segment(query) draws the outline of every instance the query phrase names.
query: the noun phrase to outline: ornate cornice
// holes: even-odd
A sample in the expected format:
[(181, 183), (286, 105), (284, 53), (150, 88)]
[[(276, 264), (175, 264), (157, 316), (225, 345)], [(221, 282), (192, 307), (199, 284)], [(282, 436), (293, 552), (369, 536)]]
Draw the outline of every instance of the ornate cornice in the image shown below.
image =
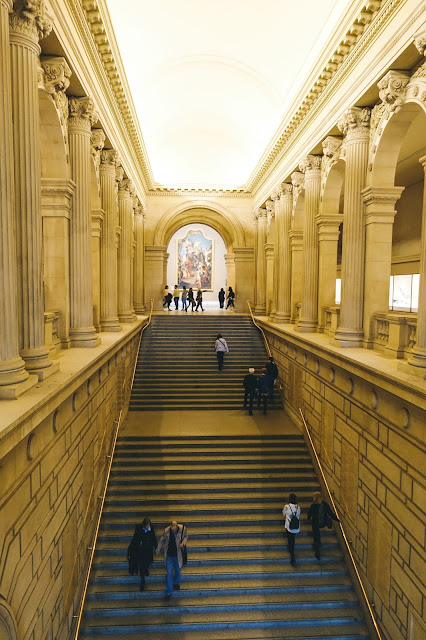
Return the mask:
[(52, 29), (52, 22), (46, 13), (44, 0), (15, 0), (13, 3), (13, 12), (9, 15), (9, 20), (11, 31), (29, 38), (37, 43), (41, 39), (47, 36)]
[(310, 89), (303, 99), (299, 102), (299, 106), (289, 122), (283, 122), (279, 132), (253, 173), (246, 186), (248, 191), (253, 192), (277, 163), (284, 151), (291, 143), (293, 138), (302, 122), (314, 107), (320, 109), (321, 98), (341, 77), (344, 73), (348, 73), (358, 58), (361, 50), (366, 48), (385, 20), (389, 19), (392, 13), (398, 9), (399, 0), (371, 0), (365, 2), (358, 15), (337, 46)]
[(93, 125), (98, 119), (98, 115), (92, 98), (86, 96), (81, 98), (70, 97), (68, 102), (69, 110), (69, 127), (81, 128), (89, 131)]
[(186, 188), (175, 188), (157, 187), (148, 193), (149, 196), (187, 196), (206, 197), (212, 198), (212, 196), (217, 197), (250, 197), (251, 195), (245, 188), (237, 189), (230, 189), (212, 188), (208, 189)]

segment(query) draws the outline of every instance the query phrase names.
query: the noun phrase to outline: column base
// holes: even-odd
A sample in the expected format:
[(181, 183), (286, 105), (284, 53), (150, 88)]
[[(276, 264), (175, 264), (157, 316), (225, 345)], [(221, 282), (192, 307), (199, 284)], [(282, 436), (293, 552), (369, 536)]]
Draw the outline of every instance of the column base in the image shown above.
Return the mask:
[(19, 353), (25, 362), (25, 367), (29, 374), (34, 374), (38, 377), (38, 381), (42, 381), (59, 370), (59, 363), (53, 363), (49, 356), (49, 351), (48, 346), (44, 345), (41, 347), (30, 349), (24, 349)]
[(253, 311), (254, 314), (257, 315), (265, 316), (266, 314), (266, 305), (259, 305), (258, 307), (257, 305)]
[(36, 374), (38, 378), (38, 381), (41, 382), (55, 373), (59, 371), (61, 365), (57, 362), (52, 362), (50, 366), (47, 368), (42, 369), (34, 371), (35, 370), (31, 371)]
[(141, 315), (145, 313), (146, 309), (146, 306), (142, 303), (139, 304), (135, 303), (134, 307), (136, 315)]
[(110, 318), (102, 319), (100, 323), (101, 327), (101, 331), (106, 332), (118, 332), (122, 330), (121, 327), (118, 317), (114, 317)]
[(87, 327), (89, 328), (74, 329), (70, 330), (70, 339), (72, 348), (93, 348), (97, 346), (101, 343), (101, 339), (96, 333), (94, 327)]
[(426, 379), (426, 350), (421, 349), (414, 347), (411, 355), (407, 362), (398, 362), (398, 369), (422, 379)]
[(136, 318), (135, 314), (132, 309), (131, 311), (126, 311), (122, 313), (119, 313), (118, 318), (119, 316), (119, 321), (122, 323), (131, 323), (135, 322)]
[(284, 324), (289, 324), (290, 322), (290, 316), (289, 312), (288, 314), (277, 312), (275, 315), (273, 322), (275, 323)]
[(339, 327), (336, 332), (334, 336), (330, 341), (330, 343), (340, 347), (347, 348), (362, 347), (364, 334), (363, 330), (359, 329), (347, 329)]
[(302, 333), (317, 333), (318, 321), (315, 319), (300, 318), (296, 323), (295, 330)]
[(25, 381), (9, 385), (0, 386), (0, 400), (13, 400), (17, 399), (25, 393), (30, 389), (37, 385), (39, 381), (37, 375), (29, 375)]
[(6, 360), (0, 360), (0, 386), (4, 387), (5, 386), (17, 385), (25, 382), (28, 378), (28, 372), (25, 368), (25, 361), (19, 356)]

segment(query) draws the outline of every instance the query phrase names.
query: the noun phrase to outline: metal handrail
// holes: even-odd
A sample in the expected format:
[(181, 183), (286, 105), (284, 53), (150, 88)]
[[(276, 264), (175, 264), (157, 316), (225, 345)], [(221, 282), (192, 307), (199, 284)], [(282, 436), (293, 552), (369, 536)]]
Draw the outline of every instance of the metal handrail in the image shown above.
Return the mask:
[(263, 330), (257, 323), (255, 319), (252, 311), (251, 304), (250, 300), (247, 300), (248, 307), (250, 312), (251, 318), (254, 324), (261, 332), (264, 342), (267, 351), (269, 356), (272, 357), (272, 353)]
[[(96, 545), (97, 538), (108, 486), (115, 449), (122, 418), (123, 408), (121, 408), (118, 417), (114, 422), (116, 425), (110, 454), (106, 456), (108, 460), (107, 472), (102, 495), (100, 497), (100, 505), (98, 517), (93, 538), (93, 544), (87, 549), (91, 551), (88, 565), (78, 616), (73, 616), (77, 621), (74, 640), (78, 640), (78, 636), (81, 624), (82, 617), (90, 576)], [(148, 327), (151, 322), (153, 309), (154, 300), (151, 298), (151, 305), (147, 323), (142, 327), (139, 340), (132, 376), (132, 381), (131, 386), (133, 386), (137, 363), (138, 359), (137, 354), (139, 353), (141, 341), (144, 330)], [(125, 379), (120, 390), (123, 391), (125, 384)]]
[[(341, 534), (345, 544), (347, 552), (351, 561), (353, 571), (358, 581), (360, 590), (363, 596), (372, 624), (377, 636), (377, 640), (383, 640), (376, 621), (372, 607), (365, 589), (347, 538), (341, 523), (341, 519), (339, 516), (339, 525)], [(317, 463), (317, 467), (319, 471), (329, 499), (334, 512), (338, 516), (339, 514), (332, 494), (330, 490), (320, 461), (305, 419), (302, 411), (299, 407), (300, 416), (301, 415), (305, 431), (313, 454)]]

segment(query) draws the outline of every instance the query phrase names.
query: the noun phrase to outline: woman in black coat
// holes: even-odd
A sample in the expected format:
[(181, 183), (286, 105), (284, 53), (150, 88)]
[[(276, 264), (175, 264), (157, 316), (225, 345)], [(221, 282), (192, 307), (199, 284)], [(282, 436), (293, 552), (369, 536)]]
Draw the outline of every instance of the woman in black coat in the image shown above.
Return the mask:
[(145, 587), (145, 576), (149, 576), (149, 568), (153, 561), (154, 551), (157, 546), (157, 540), (154, 528), (149, 518), (145, 518), (141, 525), (137, 525), (131, 542), (128, 549), (129, 572), (132, 575), (139, 570), (141, 579), (140, 587), (140, 591), (143, 591)]
[(324, 501), (320, 492), (315, 492), (313, 495), (313, 502), (309, 508), (307, 518), (311, 521), (314, 543), (315, 557), (320, 561), (320, 552), (321, 540), (320, 529), (326, 527), (331, 528), (331, 520), (339, 521), (335, 514), (332, 511), (328, 503)]

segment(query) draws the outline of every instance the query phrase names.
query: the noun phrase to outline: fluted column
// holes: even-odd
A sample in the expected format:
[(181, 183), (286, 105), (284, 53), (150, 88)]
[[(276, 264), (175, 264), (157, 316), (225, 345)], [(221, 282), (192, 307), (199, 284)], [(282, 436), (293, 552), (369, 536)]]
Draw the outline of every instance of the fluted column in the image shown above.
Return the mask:
[(69, 118), (68, 122), (70, 161), (72, 178), (76, 185), (73, 200), (72, 212), (70, 224), (70, 338), (72, 347), (95, 347), (100, 343), (100, 339), (97, 335), (93, 322), (92, 290), (91, 237), (90, 177), (91, 147), (91, 126), (97, 120), (93, 100), (89, 97), (69, 99)]
[(303, 241), (303, 281), (301, 315), (296, 326), (297, 331), (308, 332), (316, 331), (318, 320), (318, 236), (316, 218), (318, 213), (321, 182), (321, 157), (309, 155), (301, 162), (299, 168), (305, 175), (305, 195)]
[(145, 220), (146, 214), (142, 204), (138, 204), (135, 209), (134, 224), (136, 246), (134, 276), (134, 308), (136, 313), (139, 314), (145, 312), (144, 277), (145, 268), (144, 270), (145, 236)]
[(13, 191), (13, 166), (11, 80), (9, 32), (9, 13), (12, 9), (12, 0), (0, 0), (0, 148), (2, 152), (0, 158), (0, 263), (0, 285), (2, 292), (2, 300), (0, 306), (0, 398), (16, 398), (38, 379), (34, 376), (29, 380), (24, 361), (19, 354), (19, 334), (16, 319), (18, 315), (15, 227), (15, 217)]
[(114, 150), (102, 150), (100, 156), (100, 185), (102, 206), (104, 213), (103, 230), (101, 244), (101, 278), (100, 323), (102, 331), (114, 332), (121, 331), (118, 315), (117, 255), (117, 207), (116, 184), (116, 170), (118, 159), (118, 153)]
[(14, 2), (15, 11), (10, 15), (10, 27), (14, 166), (15, 205), (17, 256), (18, 324), (20, 353), (29, 372), (37, 374), (40, 381), (58, 369), (59, 365), (50, 361), (45, 341), (43, 290), (42, 235), (41, 199), (41, 180), (37, 68), (40, 51), (39, 40), (50, 32), (51, 24), (44, 13), (44, 2), (30, 3)]
[(278, 248), (278, 254), (275, 260), (277, 267), (276, 271), (277, 289), (277, 297), (276, 312), (274, 321), (280, 323), (289, 323), (291, 315), (291, 250), (289, 233), (291, 226), (291, 219), (293, 203), (293, 189), (291, 184), (282, 183), (280, 190), (280, 198), (276, 201), (275, 212), (275, 219), (276, 233)]
[(133, 212), (131, 194), (132, 185), (130, 181), (126, 179), (119, 184), (118, 202), (119, 214), (119, 221), (121, 229), (119, 257), (118, 264), (118, 314), (120, 322), (125, 323), (133, 322), (135, 318), (132, 295), (133, 291), (131, 277), (131, 268), (133, 237), (132, 228), (132, 216)]
[(365, 252), (365, 240), (364, 207), (362, 193), (365, 183), (368, 159), (370, 124), (370, 110), (354, 107), (348, 110), (338, 124), (339, 128), (345, 135), (346, 157), (343, 228), (342, 263), (341, 272), (342, 278), (342, 293), (340, 311), (340, 325), (337, 330), (333, 341), (343, 347), (356, 347), (362, 345), (363, 337), (364, 256)]
[(420, 254), (420, 263), (419, 294), (418, 305), (417, 322), (416, 343), (412, 351), (411, 356), (408, 361), (411, 370), (418, 375), (426, 378), (426, 154), (418, 160), (422, 164), (425, 174), (423, 197), (422, 224)]
[(265, 247), (267, 223), (267, 213), (266, 209), (259, 208), (257, 211), (257, 242), (256, 265), (256, 302), (255, 313), (258, 315), (264, 315), (266, 312), (266, 264)]

